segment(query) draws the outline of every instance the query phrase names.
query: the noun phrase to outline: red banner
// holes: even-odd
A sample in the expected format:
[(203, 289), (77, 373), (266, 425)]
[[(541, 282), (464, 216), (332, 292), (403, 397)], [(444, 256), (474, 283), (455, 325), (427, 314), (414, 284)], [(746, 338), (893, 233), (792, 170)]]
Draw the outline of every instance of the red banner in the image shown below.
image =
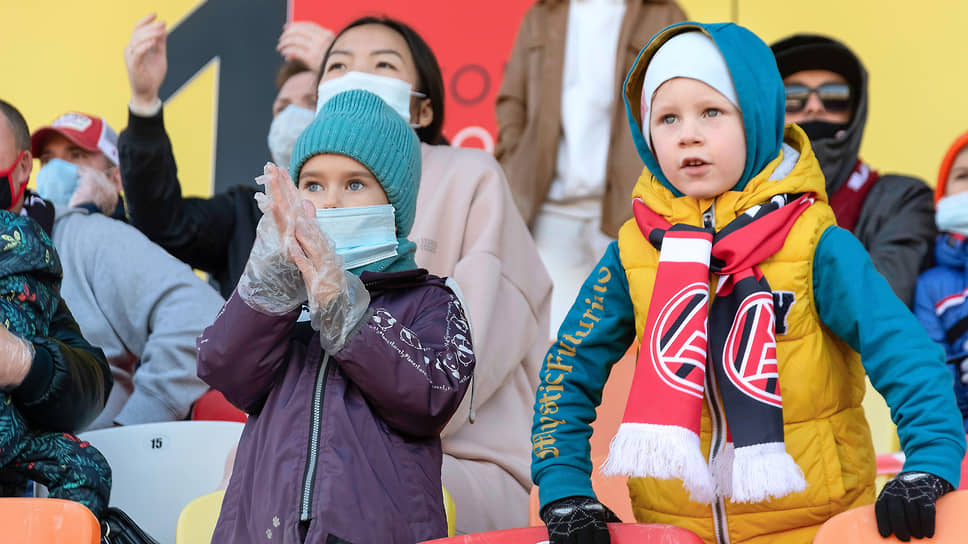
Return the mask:
[(471, 2), (448, 0), (413, 0), (409, 1), (361, 0), (350, 2), (324, 2), (309, 0), (290, 0), (290, 21), (313, 21), (336, 32), (356, 18), (368, 15), (386, 15), (409, 25), (425, 39), (434, 52), (441, 66), (445, 85), (446, 109), (444, 134), (453, 145), (484, 148), (491, 151), (496, 137), (494, 105), (503, 76), (504, 67), (509, 57), (520, 22), (534, 0), (500, 0), (493, 2)]

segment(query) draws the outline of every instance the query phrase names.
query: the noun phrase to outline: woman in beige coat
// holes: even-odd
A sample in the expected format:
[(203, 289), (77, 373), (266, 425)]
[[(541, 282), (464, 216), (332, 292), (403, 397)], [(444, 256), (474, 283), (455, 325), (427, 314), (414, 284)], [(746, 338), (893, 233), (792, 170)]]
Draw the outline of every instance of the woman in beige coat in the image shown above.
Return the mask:
[[(527, 526), (528, 518), (530, 445), (528, 440), (534, 396), (542, 357), (546, 349), (551, 283), (527, 227), (515, 207), (501, 167), (492, 156), (482, 150), (448, 147), (441, 137), (444, 109), (444, 88), (441, 73), (433, 53), (420, 36), (404, 24), (385, 18), (362, 18), (350, 24), (334, 37), (321, 63), (320, 92), (322, 97), (354, 80), (362, 88), (372, 84), (372, 78), (354, 76), (333, 84), (345, 75), (355, 71), (404, 81), (411, 86), (409, 118), (422, 142), (422, 170), (415, 222), (409, 238), (417, 244), (416, 263), (434, 274), (456, 279), (469, 311), (477, 362), (474, 388), (443, 432), (443, 483), (455, 501), (457, 533), (468, 533)], [(387, 103), (401, 103), (400, 95), (386, 94)], [(387, 88), (387, 80), (378, 80), (374, 92)]]

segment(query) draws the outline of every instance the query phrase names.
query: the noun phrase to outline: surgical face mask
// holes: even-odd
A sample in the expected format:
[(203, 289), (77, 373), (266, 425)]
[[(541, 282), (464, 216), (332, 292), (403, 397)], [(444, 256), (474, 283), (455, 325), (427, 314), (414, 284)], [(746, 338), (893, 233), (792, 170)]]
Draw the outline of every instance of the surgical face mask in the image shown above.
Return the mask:
[(298, 106), (291, 103), (272, 120), (267, 140), (273, 161), (276, 165), (283, 169), (288, 170), (292, 151), (296, 141), (305, 128), (313, 121), (315, 114), (312, 110)]
[(63, 160), (55, 158), (46, 163), (38, 172), (36, 178), (36, 192), (43, 198), (52, 202), (56, 205), (66, 206), (77, 189), (79, 181), (78, 166)]
[(941, 198), (937, 203), (936, 212), (936, 221), (939, 231), (957, 233), (968, 237), (968, 191), (959, 193)]
[(397, 244), (394, 210), (392, 205), (382, 205), (342, 208), (316, 209), (316, 219), (320, 227), (334, 242), (336, 252), (344, 258), (347, 271), (397, 255)]
[[(412, 87), (409, 83), (395, 78), (360, 72), (349, 72), (341, 77), (319, 83), (317, 90), (317, 99), (316, 108), (317, 114), (324, 104), (335, 95), (352, 90), (365, 90), (377, 95), (400, 115), (409, 124), (411, 120), (410, 108), (411, 96), (426, 97), (423, 93), (412, 91)], [(416, 128), (414, 124), (410, 125)]]

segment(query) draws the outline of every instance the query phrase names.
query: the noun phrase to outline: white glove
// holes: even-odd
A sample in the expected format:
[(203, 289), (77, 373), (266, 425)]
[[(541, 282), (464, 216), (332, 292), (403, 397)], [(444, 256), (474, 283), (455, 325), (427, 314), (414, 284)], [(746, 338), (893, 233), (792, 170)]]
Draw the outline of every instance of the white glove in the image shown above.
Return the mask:
[(968, 357), (965, 357), (960, 363), (961, 380), (963, 384), (968, 385)]
[(251, 308), (268, 315), (282, 315), (294, 310), (307, 300), (305, 285), (299, 270), (289, 257), (288, 245), (294, 245), (292, 213), (296, 208), (298, 193), (286, 170), (280, 168), (269, 162), (264, 169), (264, 175), (256, 178), (256, 182), (265, 186), (265, 193), (257, 193), (255, 197), (263, 214), (257, 227), (256, 239), (237, 288), (238, 295)]
[(104, 173), (84, 165), (78, 165), (78, 184), (68, 204), (71, 208), (86, 203), (93, 203), (105, 216), (111, 216), (114, 212), (118, 202), (118, 188), (108, 179)]
[(360, 279), (344, 269), (344, 259), (336, 253), (334, 243), (320, 228), (316, 220), (313, 206), (304, 200), (297, 205), (299, 213), (295, 214), (293, 234), (296, 243), (290, 246), (290, 255), (302, 274), (308, 295), (311, 326), (320, 333), (321, 347), (331, 353), (335, 353), (343, 349), (348, 338), (366, 314), (370, 303), (369, 293)]

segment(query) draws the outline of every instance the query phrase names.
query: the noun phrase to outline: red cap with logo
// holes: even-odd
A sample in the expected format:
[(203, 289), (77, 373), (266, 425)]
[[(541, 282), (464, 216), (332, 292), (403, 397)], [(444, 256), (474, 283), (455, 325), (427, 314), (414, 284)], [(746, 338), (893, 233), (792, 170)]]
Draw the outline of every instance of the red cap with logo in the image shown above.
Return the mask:
[(59, 117), (52, 123), (35, 131), (31, 137), (32, 154), (37, 158), (52, 134), (60, 134), (78, 146), (88, 151), (96, 152), (101, 151), (115, 165), (119, 165), (119, 158), (117, 145), (118, 135), (107, 123), (103, 118), (76, 112), (69, 112)]

